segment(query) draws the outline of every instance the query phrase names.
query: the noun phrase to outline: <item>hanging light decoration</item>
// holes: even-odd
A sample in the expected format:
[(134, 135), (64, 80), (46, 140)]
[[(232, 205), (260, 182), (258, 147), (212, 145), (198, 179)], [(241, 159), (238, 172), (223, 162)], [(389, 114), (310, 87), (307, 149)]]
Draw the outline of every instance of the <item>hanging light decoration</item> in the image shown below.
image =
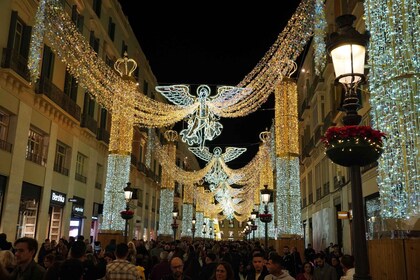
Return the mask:
[(370, 0), (364, 1), (365, 21), (367, 29), (370, 33), (369, 53), (368, 62), (370, 69), (368, 74), (372, 122), (374, 127), (386, 133), (386, 139), (382, 155), (378, 162), (378, 183), (380, 195), (381, 211), (381, 216), (386, 219), (400, 219), (405, 220), (411, 218), (418, 219), (420, 212), (420, 167), (419, 146), (420, 93), (419, 89), (420, 79), (420, 17), (419, 13), (420, 5), (417, 0), (399, 1)]
[(297, 70), (297, 65), (294, 61), (289, 61), (289, 69), (286, 76), (277, 85), (275, 93), (275, 127), (276, 139), (275, 143), (276, 165), (276, 205), (277, 209), (276, 214), (277, 227), (280, 234), (302, 234), (301, 223), (301, 209), (300, 205), (301, 197), (300, 191), (299, 156), (298, 125), (297, 84), (290, 76)]

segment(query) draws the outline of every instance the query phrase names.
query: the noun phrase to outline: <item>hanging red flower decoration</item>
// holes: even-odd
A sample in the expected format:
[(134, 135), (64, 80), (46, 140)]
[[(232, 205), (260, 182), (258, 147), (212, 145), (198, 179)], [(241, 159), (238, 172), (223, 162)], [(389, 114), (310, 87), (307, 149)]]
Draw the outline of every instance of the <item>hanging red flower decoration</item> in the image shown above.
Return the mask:
[(382, 138), (386, 136), (386, 134), (378, 130), (373, 129), (369, 126), (360, 126), (355, 125), (351, 126), (343, 126), (339, 127), (335, 126), (328, 129), (325, 134), (321, 139), (324, 144), (326, 148), (329, 148), (335, 144), (340, 142), (347, 141), (364, 142), (372, 144), (379, 146), (382, 146), (383, 142), (382, 143)]

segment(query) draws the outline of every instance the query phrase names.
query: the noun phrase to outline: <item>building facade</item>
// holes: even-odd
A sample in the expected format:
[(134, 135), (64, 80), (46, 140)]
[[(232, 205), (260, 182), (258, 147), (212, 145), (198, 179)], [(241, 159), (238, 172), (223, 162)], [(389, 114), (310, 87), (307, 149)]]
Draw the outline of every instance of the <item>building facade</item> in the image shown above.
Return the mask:
[[(31, 85), (28, 68), (29, 45), (39, 1), (27, 0), (19, 1), (7, 0), (0, 3), (0, 14), (6, 23), (0, 29), (0, 44), (2, 48), (0, 74), (0, 232), (5, 232), (11, 240), (24, 236), (34, 237), (40, 241), (46, 238), (57, 240), (62, 237), (82, 235), (95, 241), (100, 226), (107, 167), (108, 148), (112, 115), (91, 96), (66, 69), (66, 65), (59, 61), (46, 41), (42, 48), (42, 61), (40, 80)], [(63, 1), (63, 8), (100, 58), (112, 68), (116, 60), (126, 53), (139, 64), (134, 76), (139, 84), (138, 90), (151, 98), (164, 102), (154, 89), (158, 82), (117, 0)], [(159, 137), (164, 129), (147, 129), (135, 127), (132, 147), (130, 180), (136, 191), (130, 206), (135, 209), (135, 218), (130, 221), (130, 237), (149, 240), (158, 236), (160, 174), (163, 168), (153, 156), (151, 136), (153, 130)], [(177, 156), (184, 160), (190, 169), (198, 169), (198, 162), (187, 149), (179, 149)], [(186, 145), (180, 141), (179, 146)]]

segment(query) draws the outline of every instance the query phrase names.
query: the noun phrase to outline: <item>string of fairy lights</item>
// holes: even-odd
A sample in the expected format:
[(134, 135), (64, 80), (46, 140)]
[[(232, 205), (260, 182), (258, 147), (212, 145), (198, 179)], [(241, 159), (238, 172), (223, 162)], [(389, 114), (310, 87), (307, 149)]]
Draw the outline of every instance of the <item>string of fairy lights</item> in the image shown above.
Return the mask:
[[(273, 45), (256, 66), (236, 87), (219, 87), (216, 97), (209, 98), (210, 89), (206, 85), (199, 86), (197, 97), (189, 95), (188, 86), (157, 88), (173, 105), (156, 101), (139, 92), (135, 81), (126, 78), (131, 75), (119, 75), (103, 61), (93, 50), (62, 8), (59, 0), (40, 0), (32, 35), (29, 64), (32, 83), (36, 82), (40, 75), (41, 50), (45, 39), (80, 85), (90, 92), (97, 102), (113, 114), (111, 130), (110, 155), (108, 162), (107, 185), (105, 191), (104, 212), (107, 217), (104, 228), (121, 229), (124, 221), (114, 216), (112, 209), (124, 209), (124, 195), (115, 188), (129, 180), (131, 143), (134, 124), (149, 128), (149, 136), (146, 154), (146, 163), (150, 168), (152, 153), (161, 163), (164, 171), (162, 175), (160, 230), (163, 234), (171, 233), (172, 211), (174, 196), (174, 181), (184, 185), (186, 189), (204, 189), (193, 186), (204, 178), (213, 184), (212, 192), (190, 191), (184, 204), (186, 221), (192, 220), (192, 200), (196, 201), (196, 216), (198, 224), (215, 219), (234, 218), (240, 221), (245, 221), (254, 207), (261, 207), (259, 193), (255, 187), (267, 184), (271, 190), (275, 188), (272, 171), (276, 170), (277, 204), (286, 201), (281, 207), (269, 202), (269, 211), (277, 216), (277, 224), (284, 233), (300, 234), (302, 229), (291, 226), (300, 224), (300, 197), (297, 134), (283, 131), (297, 132), (297, 97), (295, 83), (286, 78), (291, 68), (290, 61), (296, 60), (311, 36), (315, 35), (315, 63), (317, 68), (322, 70), (325, 64), (324, 40), (325, 34), (325, 15), (322, 1), (303, 0)], [(259, 152), (245, 167), (237, 170), (230, 169), (225, 163), (234, 158), (212, 157), (204, 169), (192, 172), (185, 171), (175, 165), (176, 148), (172, 141), (163, 147), (152, 136), (152, 127), (166, 127), (188, 117), (188, 128), (180, 134), (185, 142), (199, 145), (203, 151), (205, 142), (221, 134), (222, 126), (218, 121), (219, 117), (233, 118), (247, 115), (257, 110), (274, 91), (276, 102), (276, 122), (270, 133), (277, 137), (267, 137), (260, 146)], [(397, 85), (396, 90), (412, 89), (418, 80), (418, 75), (413, 75), (411, 82), (402, 82), (391, 79), (388, 83)], [(403, 144), (410, 146), (403, 152), (414, 152), (418, 139), (407, 129)], [(419, 190), (417, 182), (402, 187), (411, 195)], [(418, 119), (418, 102), (415, 108), (409, 106), (412, 120)], [(416, 170), (418, 163), (413, 155), (413, 160), (405, 168)], [(405, 13), (409, 21), (418, 22), (418, 16)], [(418, 181), (418, 174), (411, 172), (408, 182)], [(419, 49), (417, 44), (414, 49), (397, 49), (409, 53)], [(270, 225), (270, 237), (275, 233), (273, 221)], [(238, 189), (232, 188), (231, 183), (243, 186)], [(418, 35), (418, 27), (410, 33)], [(417, 8), (409, 1), (408, 8)], [(414, 65), (415, 73), (419, 72), (418, 65)], [(223, 180), (216, 179), (221, 173)], [(377, 99), (378, 109), (382, 104)], [(378, 123), (384, 120), (377, 116)], [(411, 98), (418, 101), (418, 95)], [(379, 85), (378, 93), (384, 86)], [(378, 66), (378, 73), (383, 73)], [(194, 192), (195, 197), (189, 197)]]
[(420, 161), (419, 154), (420, 140), (419, 136), (420, 102), (419, 84), (420, 80), (420, 16), (418, 12), (420, 8), (419, 2), (415, 0), (396, 1), (374, 0), (364, 1), (366, 27), (370, 32), (371, 36), (368, 48), (370, 70), (368, 75), (369, 79), (370, 103), (372, 107), (372, 119), (376, 128), (387, 134), (383, 153), (379, 161), (377, 179), (380, 193), (381, 215), (385, 219), (389, 218), (406, 219), (410, 217), (417, 217), (420, 213), (420, 202), (419, 198), (420, 188)]
[(326, 63), (326, 45), (325, 40), (327, 37), (326, 31), (327, 25), (325, 14), (325, 0), (315, 0), (314, 33), (313, 39), (314, 45), (314, 56), (315, 74), (322, 77), (322, 72), (325, 67)]

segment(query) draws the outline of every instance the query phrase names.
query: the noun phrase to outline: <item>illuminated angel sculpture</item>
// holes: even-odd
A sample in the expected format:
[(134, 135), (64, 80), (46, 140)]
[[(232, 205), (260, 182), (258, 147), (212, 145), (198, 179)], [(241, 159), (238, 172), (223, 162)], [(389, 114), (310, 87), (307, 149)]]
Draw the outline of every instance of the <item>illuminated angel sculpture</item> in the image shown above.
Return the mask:
[(199, 145), (200, 149), (203, 149), (206, 140), (211, 140), (220, 135), (223, 127), (223, 125), (219, 122), (220, 118), (215, 111), (234, 104), (240, 101), (243, 97), (248, 95), (251, 93), (251, 89), (247, 88), (240, 88), (228, 86), (222, 86), (218, 88), (218, 93), (214, 96), (210, 96), (211, 91), (209, 86), (205, 85), (200, 85), (197, 89), (197, 97), (193, 96), (189, 93), (189, 87), (186, 85), (173, 85), (169, 86), (157, 86), (156, 90), (162, 94), (168, 100), (182, 107), (195, 107), (193, 113), (188, 116), (188, 126), (180, 132), (183, 141), (187, 143), (190, 147), (195, 144)]
[(194, 155), (203, 160), (207, 162), (213, 159), (216, 159), (210, 171), (205, 175), (205, 179), (210, 185), (210, 190), (212, 191), (222, 182), (226, 181), (230, 176), (224, 171), (225, 163), (233, 160), (245, 152), (247, 149), (245, 148), (227, 147), (224, 153), (222, 155), (222, 149), (219, 147), (214, 148), (213, 154), (210, 152), (208, 147), (205, 147), (202, 149), (198, 147), (190, 147), (189, 149)]

